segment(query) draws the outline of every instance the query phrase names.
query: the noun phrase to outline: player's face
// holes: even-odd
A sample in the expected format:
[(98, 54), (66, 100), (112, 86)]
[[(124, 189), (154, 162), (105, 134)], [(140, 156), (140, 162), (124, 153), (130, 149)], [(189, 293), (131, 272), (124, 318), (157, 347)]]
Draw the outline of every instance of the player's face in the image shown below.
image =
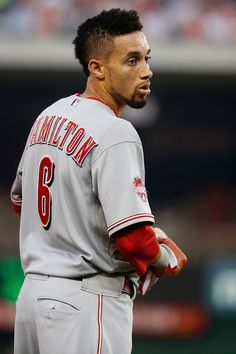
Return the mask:
[(152, 73), (149, 67), (150, 51), (147, 40), (143, 32), (139, 31), (126, 35), (119, 36), (114, 38), (114, 49), (105, 67), (106, 72), (105, 79), (105, 87), (107, 91), (113, 98), (119, 107), (123, 107), (127, 105), (134, 108), (142, 108), (146, 103), (146, 99), (150, 92), (150, 80), (152, 76)]

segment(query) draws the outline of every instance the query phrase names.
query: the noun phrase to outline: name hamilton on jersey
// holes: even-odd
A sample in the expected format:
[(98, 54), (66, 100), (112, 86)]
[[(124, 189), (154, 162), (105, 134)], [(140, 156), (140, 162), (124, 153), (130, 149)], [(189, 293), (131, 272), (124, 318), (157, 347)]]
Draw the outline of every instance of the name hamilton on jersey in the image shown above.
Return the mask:
[(35, 122), (32, 128), (30, 136), (28, 142), (28, 148), (36, 144), (45, 144), (50, 145), (66, 152), (67, 155), (72, 157), (76, 164), (81, 167), (85, 159), (94, 147), (98, 145), (92, 135), (87, 134), (85, 127), (81, 127), (73, 121), (63, 117), (54, 115), (52, 116), (47, 116), (39, 117)]

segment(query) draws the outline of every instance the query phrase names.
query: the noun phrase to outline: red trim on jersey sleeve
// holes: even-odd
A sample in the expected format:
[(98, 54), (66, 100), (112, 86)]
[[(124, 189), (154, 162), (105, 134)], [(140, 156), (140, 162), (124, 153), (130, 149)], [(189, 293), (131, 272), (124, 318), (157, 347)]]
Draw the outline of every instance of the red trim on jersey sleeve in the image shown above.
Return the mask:
[(12, 203), (13, 209), (19, 216), (21, 213), (21, 211), (22, 199), (20, 195), (13, 192), (14, 184), (15, 183), (14, 181), (12, 188), (11, 187), (10, 198)]
[(145, 274), (149, 265), (158, 255), (160, 251), (160, 247), (157, 239), (156, 234), (152, 227), (148, 225), (143, 224), (133, 229), (128, 231), (124, 230), (122, 236), (120, 236), (121, 231), (118, 237), (116, 237), (116, 245), (119, 252), (121, 256), (134, 266), (138, 274), (141, 275)]
[(11, 197), (10, 195), (12, 203), (15, 205), (21, 205), (22, 201), (22, 198), (18, 197), (18, 198), (13, 196), (11, 193)]
[(119, 230), (133, 224), (134, 223), (141, 222), (145, 222), (145, 221), (149, 222), (154, 223), (154, 217), (152, 214), (146, 213), (140, 213), (138, 214), (134, 214), (120, 220), (110, 225), (107, 229), (110, 235)]

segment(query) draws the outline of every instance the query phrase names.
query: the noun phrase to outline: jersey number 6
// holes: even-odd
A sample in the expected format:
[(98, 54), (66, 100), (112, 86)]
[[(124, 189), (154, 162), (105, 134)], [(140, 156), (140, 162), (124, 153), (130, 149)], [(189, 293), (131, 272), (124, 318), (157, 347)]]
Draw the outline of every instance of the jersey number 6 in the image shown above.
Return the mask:
[(45, 156), (41, 159), (39, 167), (38, 186), (38, 212), (44, 229), (48, 230), (50, 226), (51, 220), (52, 215), (51, 214), (52, 200), (51, 193), (49, 188), (53, 182), (54, 176), (54, 164), (50, 157), (49, 156)]

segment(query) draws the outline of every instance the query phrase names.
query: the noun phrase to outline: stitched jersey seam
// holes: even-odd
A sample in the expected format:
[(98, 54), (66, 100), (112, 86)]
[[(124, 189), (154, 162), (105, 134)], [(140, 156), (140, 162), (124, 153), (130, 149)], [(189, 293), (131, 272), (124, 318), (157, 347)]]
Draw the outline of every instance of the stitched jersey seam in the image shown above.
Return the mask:
[(103, 154), (103, 153), (112, 148), (121, 144), (125, 143), (129, 143), (136, 144), (141, 146), (143, 145), (139, 142), (135, 141), (130, 141), (126, 140), (128, 141), (123, 141), (112, 145), (102, 151), (98, 157), (92, 162), (91, 166), (93, 166), (95, 162), (97, 162)]

